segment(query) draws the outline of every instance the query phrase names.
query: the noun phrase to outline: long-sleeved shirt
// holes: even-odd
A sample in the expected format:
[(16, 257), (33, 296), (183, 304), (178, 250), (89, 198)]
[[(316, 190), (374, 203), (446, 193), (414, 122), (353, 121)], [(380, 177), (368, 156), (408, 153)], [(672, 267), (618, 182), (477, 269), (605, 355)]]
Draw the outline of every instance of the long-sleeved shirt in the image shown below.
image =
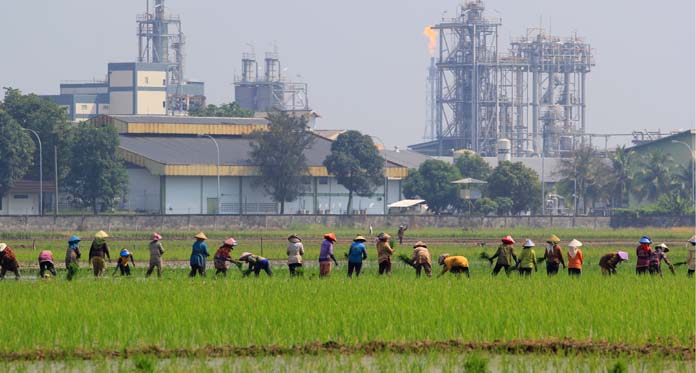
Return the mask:
[(432, 265), (431, 255), (430, 254), (428, 249), (424, 247), (418, 247), (413, 250), (412, 261), (416, 264), (428, 264)]
[(70, 264), (77, 263), (77, 260), (80, 258), (81, 254), (77, 245), (72, 246), (74, 245), (70, 244), (66, 252), (65, 261), (66, 267), (70, 265)]
[(394, 251), (391, 247), (389, 243), (390, 242), (379, 240), (376, 244), (377, 251), (378, 257), (378, 263), (381, 263), (389, 260), (389, 258), (393, 255)]
[(696, 270), (696, 246), (692, 246), (688, 251), (687, 265), (689, 270)]
[(325, 239), (322, 243), (321, 245), (319, 257), (319, 262), (326, 262), (330, 261), (332, 256), (334, 255), (333, 250), (333, 241), (329, 240), (330, 239)]
[(53, 263), (54, 259), (52, 252), (48, 250), (44, 250), (40, 252), (38, 259), (39, 262), (48, 262)]
[(207, 244), (203, 241), (198, 240), (193, 244), (192, 249), (192, 253), (190, 259), (190, 265), (192, 266), (205, 267), (206, 259), (209, 255), (207, 248)]
[(636, 253), (637, 259), (636, 264), (636, 268), (649, 267), (650, 256), (652, 252), (651, 248), (650, 248), (649, 244), (640, 244), (636, 249)]
[(232, 260), (230, 253), (232, 249), (231, 247), (223, 245), (217, 251), (214, 256), (214, 263), (215, 267), (219, 269), (222, 268), (226, 268), (226, 262)]
[(6, 247), (4, 251), (0, 252), (0, 266), (1, 266), (8, 269), (14, 268), (19, 265), (18, 264), (16, 257), (14, 253), (9, 246), (7, 247)]
[(101, 240), (94, 240), (91, 245), (89, 255), (89, 259), (95, 257), (99, 257), (103, 258), (105, 257), (110, 259), (110, 256), (108, 246), (106, 242)]
[(607, 254), (606, 254), (600, 258), (599, 266), (602, 268), (609, 270), (610, 269), (616, 269), (616, 266), (621, 260), (617, 252), (612, 252)]
[(563, 264), (565, 267), (565, 264), (560, 246), (556, 244), (551, 249), (547, 249), (545, 250), (543, 259), (544, 259), (548, 262), (559, 264)]
[(302, 257), (304, 254), (304, 248), (302, 242), (290, 242), (287, 247), (288, 264), (293, 264), (302, 263)]
[(162, 246), (161, 242), (157, 240), (152, 240), (149, 245), (150, 259), (150, 263), (158, 263), (161, 259), (161, 257), (164, 252), (163, 246)]
[(348, 257), (348, 261), (352, 263), (362, 263), (363, 259), (367, 259), (367, 254), (366, 249), (364, 243), (360, 242), (353, 242), (349, 249)]
[(536, 268), (536, 257), (534, 249), (528, 248), (523, 248), (523, 249), (518, 257), (519, 264), (519, 268)]
[(442, 273), (443, 274), (449, 271), (453, 268), (469, 268), (468, 258), (461, 256), (450, 256), (445, 258)]
[(514, 263), (512, 259), (517, 260), (517, 258), (514, 252), (514, 249), (512, 245), (504, 244), (500, 246), (497, 251), (496, 254), (491, 257), (490, 260), (497, 259), (497, 263), (495, 264), (502, 265), (511, 265)]
[(576, 249), (575, 256), (571, 256), (570, 250), (568, 253), (568, 268), (581, 269), (582, 269), (583, 260), (584, 260), (582, 252), (580, 248)]

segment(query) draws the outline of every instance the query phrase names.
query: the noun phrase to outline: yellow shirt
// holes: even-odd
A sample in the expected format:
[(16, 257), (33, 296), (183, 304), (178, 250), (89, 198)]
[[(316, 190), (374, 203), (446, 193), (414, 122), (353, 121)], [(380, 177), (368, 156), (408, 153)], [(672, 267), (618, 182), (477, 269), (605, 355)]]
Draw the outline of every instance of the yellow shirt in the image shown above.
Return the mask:
[(468, 268), (469, 266), (468, 260), (466, 257), (460, 256), (448, 256), (444, 261), (444, 265), (443, 272), (441, 273), (445, 273), (449, 271), (453, 268), (455, 267)]

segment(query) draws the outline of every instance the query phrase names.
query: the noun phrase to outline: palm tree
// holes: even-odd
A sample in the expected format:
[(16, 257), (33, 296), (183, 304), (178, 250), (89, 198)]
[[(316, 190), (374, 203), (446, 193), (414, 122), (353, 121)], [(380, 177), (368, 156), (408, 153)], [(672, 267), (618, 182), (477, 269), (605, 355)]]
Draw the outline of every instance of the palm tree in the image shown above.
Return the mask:
[(575, 190), (576, 197), (582, 204), (582, 212), (586, 212), (587, 199), (593, 196), (587, 193), (594, 188), (600, 175), (595, 171), (597, 159), (593, 148), (589, 147), (583, 147), (575, 150), (570, 158), (564, 158), (561, 162), (559, 172), (564, 178), (564, 183)]
[(609, 177), (608, 184), (611, 189), (612, 201), (613, 207), (622, 207), (628, 205), (628, 196), (631, 189), (633, 177), (632, 172), (632, 168), (635, 157), (635, 153), (628, 151), (624, 145), (617, 147), (611, 158), (611, 162), (612, 172), (604, 176)]
[(643, 156), (641, 160), (639, 169), (636, 173), (634, 191), (637, 197), (641, 200), (656, 201), (661, 194), (670, 192), (673, 180), (671, 167), (674, 163), (672, 157), (660, 150), (656, 150)]
[(692, 158), (687, 166), (681, 164), (677, 164), (675, 169), (672, 175), (672, 191), (678, 193), (681, 198), (687, 200), (693, 200), (693, 188), (694, 176), (693, 172), (694, 168), (694, 162)]

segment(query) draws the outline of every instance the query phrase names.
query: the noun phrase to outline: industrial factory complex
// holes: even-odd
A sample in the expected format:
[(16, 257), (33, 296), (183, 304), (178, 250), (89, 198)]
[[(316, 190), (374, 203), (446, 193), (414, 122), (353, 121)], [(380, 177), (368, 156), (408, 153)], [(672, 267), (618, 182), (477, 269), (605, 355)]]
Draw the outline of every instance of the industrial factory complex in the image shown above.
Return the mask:
[[(116, 126), (120, 137), (119, 152), (126, 162), (129, 180), (127, 193), (120, 202), (120, 209), (157, 214), (277, 214), (280, 206), (257, 185), (258, 166), (250, 162), (251, 132), (267, 128), (266, 114), (277, 110), (308, 117), (315, 142), (305, 151), (310, 176), (298, 200), (285, 204), (288, 212), (302, 214), (346, 214), (348, 192), (321, 164), (330, 152), (331, 144), (343, 130), (322, 130), (312, 121), (319, 116), (309, 104), (307, 83), (290, 81), (284, 75), (277, 49), (268, 53), (258, 62), (254, 51), (242, 54), (240, 75), (234, 77), (234, 101), (242, 108), (256, 114), (251, 118), (205, 118), (188, 116), (189, 111), (206, 107), (205, 82), (186, 79), (186, 39), (180, 18), (165, 11), (165, 0), (147, 0), (146, 12), (136, 17), (138, 52), (133, 61), (105, 61), (104, 80), (61, 82), (58, 95), (42, 95), (64, 108), (71, 122), (89, 121)], [(561, 179), (557, 171), (562, 159), (582, 145), (599, 145), (599, 154), (607, 155), (609, 137), (631, 135), (641, 147), (664, 136), (658, 133), (637, 132), (630, 134), (593, 134), (588, 131), (587, 102), (594, 59), (590, 44), (577, 35), (555, 36), (540, 28), (529, 29), (521, 36), (505, 42), (500, 39), (501, 19), (487, 17), (483, 1), (476, 0), (460, 5), (455, 15), (425, 29), (431, 40), (431, 57), (426, 82), (424, 141), (400, 150), (379, 147), (385, 162), (384, 182), (371, 197), (355, 197), (352, 203), (355, 214), (385, 214), (404, 206), (403, 179), (424, 161), (435, 158), (451, 162), (462, 150), (477, 152), (492, 166), (503, 160), (516, 160), (537, 171), (548, 192)], [(38, 191), (33, 183), (23, 183), (0, 200), (0, 214), (38, 214)], [(694, 130), (677, 135), (680, 141), (693, 141)], [(675, 142), (662, 140), (661, 148)], [(683, 156), (679, 163), (686, 164), (690, 160)], [(55, 189), (47, 188), (44, 193), (54, 193)], [(684, 152), (674, 151), (675, 158)]]

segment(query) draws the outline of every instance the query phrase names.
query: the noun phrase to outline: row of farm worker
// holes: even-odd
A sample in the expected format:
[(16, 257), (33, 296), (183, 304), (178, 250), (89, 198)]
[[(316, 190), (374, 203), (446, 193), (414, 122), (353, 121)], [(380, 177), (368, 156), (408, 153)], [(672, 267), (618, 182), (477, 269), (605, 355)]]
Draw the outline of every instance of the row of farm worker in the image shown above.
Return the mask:
[[(492, 275), (496, 277), (503, 269), (508, 276), (512, 271), (518, 271), (521, 276), (530, 276), (533, 271), (537, 271), (537, 263), (545, 263), (547, 275), (556, 275), (562, 265), (571, 276), (581, 276), (584, 261), (582, 243), (575, 238), (567, 244), (566, 261), (560, 244), (560, 238), (553, 234), (546, 239), (543, 256), (536, 256), (534, 241), (526, 239), (520, 252), (514, 250), (515, 240), (510, 236), (503, 237), (495, 254), (491, 256), (484, 252), (479, 255), (493, 266)], [(690, 244), (686, 261), (672, 264), (667, 257), (668, 246), (663, 243), (650, 247), (653, 243), (649, 236), (642, 236), (636, 251), (636, 274), (662, 275), (662, 261), (674, 275), (676, 265), (687, 264), (687, 276), (692, 277), (696, 271), (696, 235), (687, 240)], [(250, 252), (243, 252), (237, 260), (230, 255), (238, 243), (233, 237), (223, 240), (212, 259), (217, 274), (227, 275), (228, 263), (236, 265), (245, 276), (254, 273), (257, 277), (262, 270), (270, 277), (273, 273), (268, 259)], [(110, 235), (100, 230), (94, 236), (89, 253), (89, 260), (95, 277), (102, 276), (106, 270), (106, 261), (111, 261), (107, 239)], [(417, 276), (424, 272), (429, 278), (432, 274), (432, 260), (427, 245), (419, 240), (413, 247), (412, 255), (398, 255), (401, 261), (414, 268)], [(190, 277), (206, 275), (206, 260), (210, 256), (206, 242), (209, 238), (200, 231), (195, 237), (190, 258)], [(360, 275), (364, 261), (368, 257), (365, 237), (358, 235), (353, 240), (345, 256), (348, 262), (347, 273), (349, 277)], [(391, 274), (395, 243), (387, 233), (380, 233), (375, 240), (379, 274)], [(319, 270), (322, 277), (330, 276), (332, 265), (339, 266), (333, 249), (337, 239), (335, 233), (326, 233), (319, 250)], [(288, 237), (287, 263), (291, 277), (302, 274), (304, 247), (300, 235), (293, 234)], [(440, 276), (448, 272), (470, 276), (468, 258), (459, 255), (441, 254), (437, 260), (442, 269)], [(165, 252), (160, 234), (154, 232), (149, 245), (150, 259), (146, 277), (156, 271), (159, 278), (162, 272), (162, 256)], [(77, 235), (69, 238), (65, 259), (68, 280), (72, 279), (79, 269), (78, 260), (82, 257), (79, 246), (81, 239)], [(4, 278), (7, 272), (13, 272), (16, 278), (20, 279), (19, 264), (13, 251), (6, 243), (0, 243), (0, 279)], [(600, 258), (599, 265), (603, 274), (614, 275), (619, 264), (629, 259), (629, 253), (622, 251), (606, 253)], [(38, 257), (40, 277), (57, 276), (51, 250), (42, 250)], [(120, 253), (113, 273), (129, 276), (135, 263), (132, 253), (124, 248)], [(243, 263), (248, 264), (248, 269), (242, 270)]]

